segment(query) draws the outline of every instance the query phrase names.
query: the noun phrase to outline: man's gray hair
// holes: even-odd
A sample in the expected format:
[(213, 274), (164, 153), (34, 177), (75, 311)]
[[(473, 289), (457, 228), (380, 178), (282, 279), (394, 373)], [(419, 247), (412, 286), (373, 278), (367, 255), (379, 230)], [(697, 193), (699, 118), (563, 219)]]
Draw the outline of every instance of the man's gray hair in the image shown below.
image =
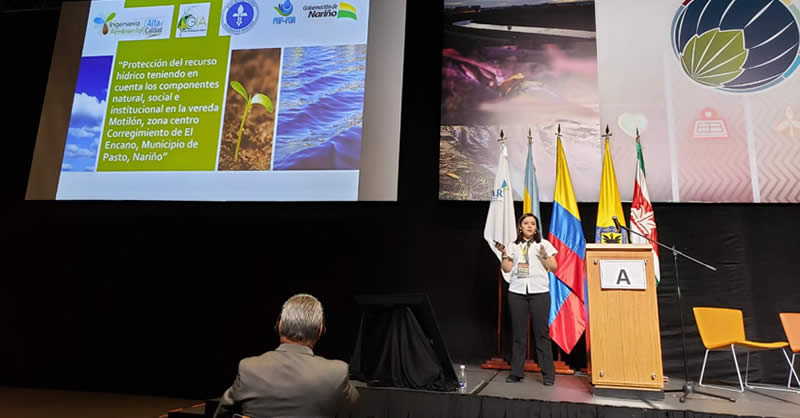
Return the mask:
[(316, 342), (320, 336), (320, 332), (324, 319), (323, 309), (321, 303), (314, 296), (307, 294), (298, 294), (289, 298), (283, 305), (280, 317), (280, 335), (294, 341), (298, 341)]

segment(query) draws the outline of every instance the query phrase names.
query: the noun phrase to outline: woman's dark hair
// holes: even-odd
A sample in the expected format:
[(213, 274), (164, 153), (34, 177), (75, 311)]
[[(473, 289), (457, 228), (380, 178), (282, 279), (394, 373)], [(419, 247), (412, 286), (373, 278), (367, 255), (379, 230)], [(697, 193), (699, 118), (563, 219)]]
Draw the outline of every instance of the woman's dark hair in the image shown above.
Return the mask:
[(530, 213), (525, 213), (518, 219), (517, 226), (517, 238), (513, 243), (518, 244), (524, 241), (523, 234), (521, 229), (521, 225), (524, 219), (528, 217), (533, 217), (536, 221), (536, 231), (533, 236), (533, 240), (537, 243), (541, 243), (541, 225), (538, 218), (534, 214)]

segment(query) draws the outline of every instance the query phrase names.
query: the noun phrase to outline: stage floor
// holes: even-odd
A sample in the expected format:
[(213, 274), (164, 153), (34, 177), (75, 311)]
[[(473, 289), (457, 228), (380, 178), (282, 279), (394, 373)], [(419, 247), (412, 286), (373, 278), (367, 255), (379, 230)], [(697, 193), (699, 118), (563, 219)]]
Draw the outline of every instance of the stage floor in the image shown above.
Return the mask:
[(148, 418), (167, 417), (170, 412), (197, 406), (198, 410), (202, 411), (201, 401), (150, 396), (142, 396), (123, 394), (8, 387), (0, 387), (0, 417), (18, 418)]
[[(663, 401), (648, 401), (595, 396), (591, 391), (590, 377), (583, 375), (558, 375), (554, 386), (543, 386), (540, 373), (526, 373), (523, 381), (516, 383), (506, 383), (505, 379), (510, 372), (482, 369), (478, 366), (467, 365), (467, 388), (465, 396), (472, 395), (523, 400), (535, 400), (553, 402), (564, 402), (657, 410), (684, 410), (707, 413), (751, 416), (800, 417), (800, 394), (760, 389), (747, 390), (743, 393), (734, 392), (704, 387), (699, 389), (707, 392), (735, 398), (734, 402), (693, 394), (683, 404), (679, 400), (681, 393), (665, 393)], [(681, 389), (684, 380), (672, 378), (665, 386), (665, 390), (674, 389)], [(355, 381), (354, 386), (365, 387), (366, 383)], [(409, 390), (407, 389), (386, 389), (390, 390)]]
[[(690, 411), (713, 415), (800, 417), (800, 394), (757, 389), (739, 393), (707, 388), (701, 390), (736, 398), (736, 403), (694, 394), (684, 403), (679, 402), (680, 394), (667, 393), (663, 401), (648, 401), (603, 397), (592, 395), (589, 377), (559, 375), (554, 386), (543, 386), (540, 373), (526, 373), (524, 380), (518, 383), (506, 383), (507, 371), (484, 370), (476, 366), (467, 366), (468, 387), (465, 393), (444, 393), (395, 388), (366, 388), (365, 382), (353, 381), (354, 385), (361, 388), (361, 405), (350, 417), (437, 416), (503, 416), (502, 408), (525, 407), (538, 401), (540, 405), (569, 405), (575, 416), (583, 416), (590, 412), (602, 412), (597, 416), (662, 416), (660, 411)], [(0, 417), (50, 418), (167, 417), (210, 417), (219, 399), (204, 401), (105, 393), (0, 387)], [(679, 389), (684, 382), (673, 378), (665, 389)], [(408, 409), (418, 412), (407, 415)]]

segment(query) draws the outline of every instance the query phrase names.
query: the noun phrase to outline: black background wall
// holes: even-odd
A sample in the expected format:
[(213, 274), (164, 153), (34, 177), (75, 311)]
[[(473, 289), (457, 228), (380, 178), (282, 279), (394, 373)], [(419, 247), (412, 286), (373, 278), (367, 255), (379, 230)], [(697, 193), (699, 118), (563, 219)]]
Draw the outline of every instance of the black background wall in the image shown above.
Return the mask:
[[(202, 398), (218, 396), (232, 381), (239, 358), (272, 349), (278, 342), (273, 327), (282, 302), (294, 292), (309, 292), (321, 298), (326, 310), (329, 331), (316, 348), (321, 355), (348, 360), (352, 350), (359, 316), (352, 296), (359, 293), (420, 291), (429, 296), (453, 360), (474, 363), (493, 355), (497, 291), (497, 262), (481, 238), (488, 204), (481, 202), (438, 202), (440, 44), (438, 3), (410, 0), (407, 24), (399, 194), (397, 203), (174, 203), (152, 202), (25, 202), (24, 195), (58, 19), (57, 11), (1, 14), (5, 109), (3, 116), (4, 165), (3, 289), (0, 293), (0, 384), (9, 385), (126, 392)], [(679, 259), (679, 270), (685, 297), (690, 370), (696, 379), (704, 352), (689, 308), (701, 305), (743, 308), (750, 339), (784, 340), (777, 313), (800, 310), (796, 233), (800, 228), (799, 205), (656, 204), (659, 238), (720, 269), (715, 274)], [(678, 378), (683, 371), (672, 256), (662, 251), (662, 281), (658, 290), (665, 372)], [(781, 382), (787, 370), (782, 355), (776, 352), (755, 357), (753, 377)], [(709, 378), (735, 378), (729, 355), (718, 354), (710, 365)], [(593, 238), (597, 204), (579, 205), (587, 238)], [(567, 359), (579, 368), (585, 364), (581, 346)], [(551, 204), (543, 204), (543, 225), (549, 225)]]

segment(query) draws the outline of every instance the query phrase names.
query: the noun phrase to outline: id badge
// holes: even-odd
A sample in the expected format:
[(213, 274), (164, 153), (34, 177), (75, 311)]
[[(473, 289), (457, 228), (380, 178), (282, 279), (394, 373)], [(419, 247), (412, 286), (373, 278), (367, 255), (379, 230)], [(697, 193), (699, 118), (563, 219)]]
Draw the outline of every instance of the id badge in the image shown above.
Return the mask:
[(518, 266), (517, 276), (520, 278), (527, 278), (529, 274), (529, 264), (527, 263), (519, 263)]

